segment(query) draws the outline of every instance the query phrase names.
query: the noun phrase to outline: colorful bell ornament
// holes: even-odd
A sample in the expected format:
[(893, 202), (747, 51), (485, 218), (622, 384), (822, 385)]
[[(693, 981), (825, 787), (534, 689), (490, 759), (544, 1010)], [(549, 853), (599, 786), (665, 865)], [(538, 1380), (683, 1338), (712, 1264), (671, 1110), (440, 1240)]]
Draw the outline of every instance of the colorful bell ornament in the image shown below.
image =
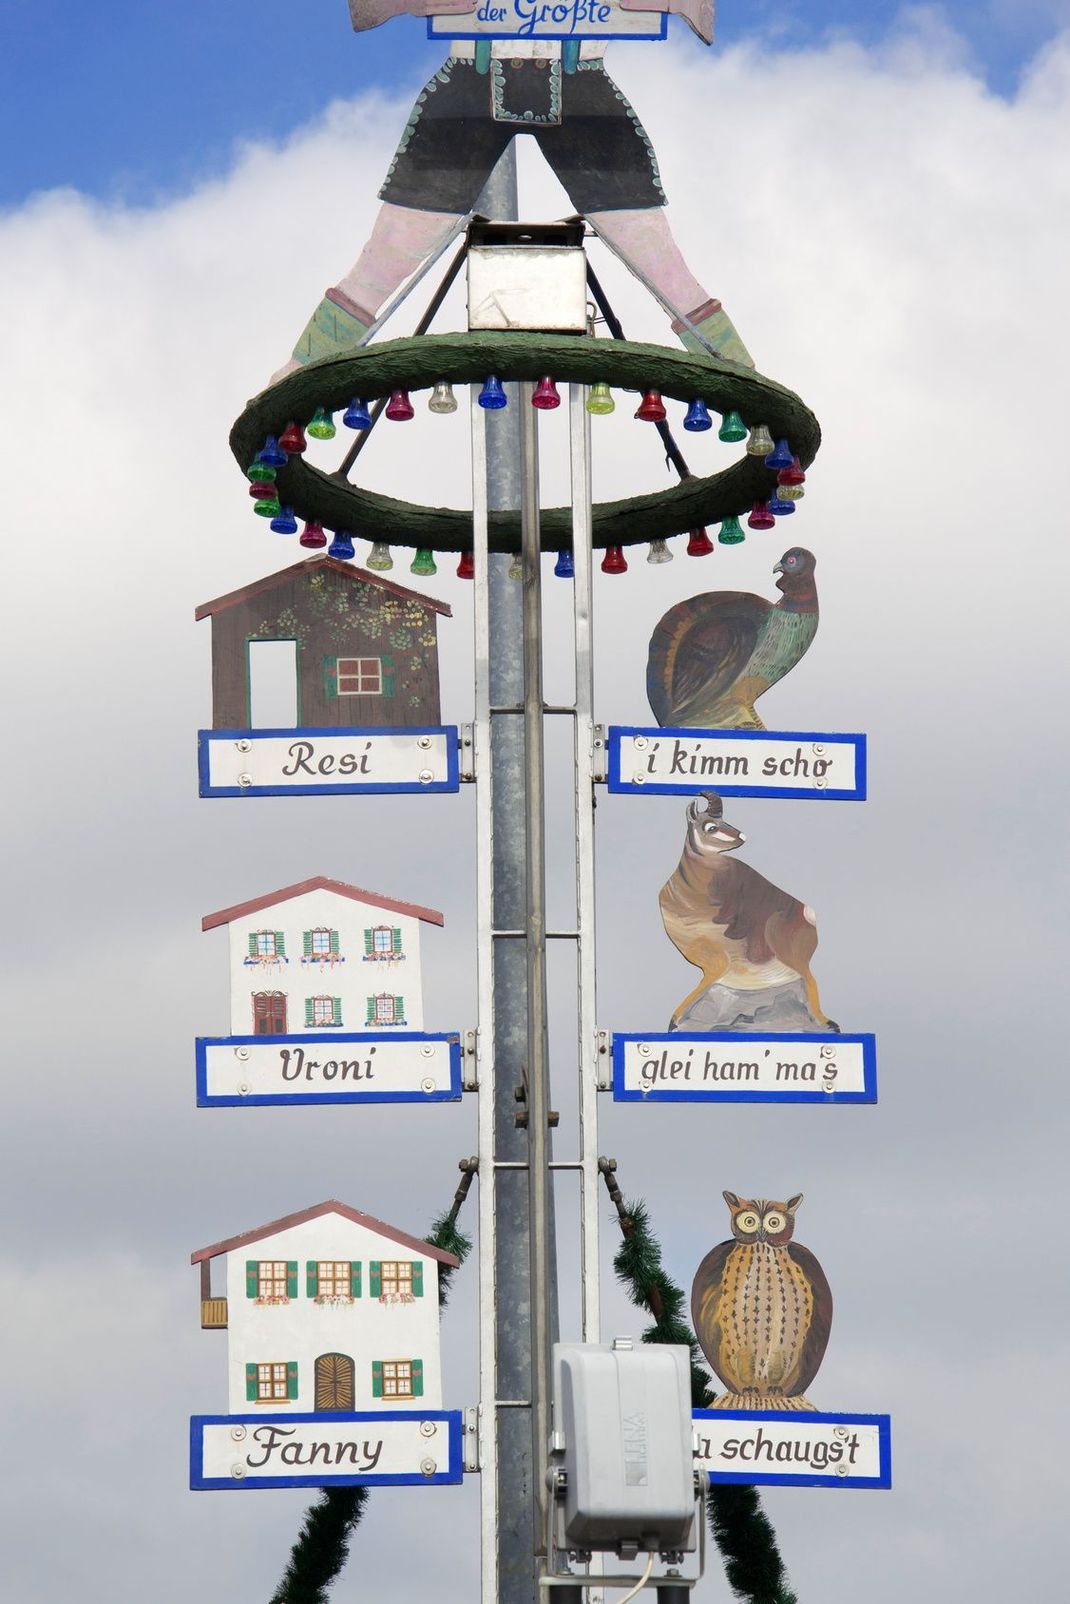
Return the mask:
[(428, 401), (428, 410), (434, 415), (448, 415), (454, 413), (458, 410), (458, 403), (450, 381), (437, 381), (434, 386)]
[(308, 520), (299, 538), (299, 543), (303, 548), (312, 549), (318, 549), (327, 545), (327, 537), (321, 525), (313, 520)]
[(561, 399), (554, 381), (551, 377), (544, 377), (539, 380), (530, 402), (534, 408), (541, 410), (551, 410), (560, 406)]
[(275, 486), (271, 485), (257, 488), (268, 490), (269, 494), (260, 496), (254, 503), (253, 509), (255, 514), (272, 519), (282, 511)]
[(519, 582), (523, 580), (523, 567), (521, 553), (518, 551), (512, 554), (510, 565), (507, 574), (508, 579)]
[(323, 406), (317, 408), (313, 417), (307, 427), (307, 434), (317, 440), (325, 441), (334, 438), (337, 431), (331, 415)]
[(699, 528), (690, 531), (686, 550), (688, 556), (699, 557), (712, 554), (714, 550), (713, 544), (710, 540), (705, 528)]
[(805, 496), (805, 489), (801, 484), (788, 484), (778, 484), (777, 491), (777, 499), (797, 502)]
[(718, 440), (727, 443), (737, 443), (747, 438), (748, 431), (738, 411), (731, 411), (724, 415), (718, 433)]
[(673, 554), (668, 548), (664, 538), (654, 540), (650, 544), (646, 560), (648, 564), (659, 565), (673, 562)]
[(748, 527), (754, 530), (766, 530), (775, 526), (775, 519), (770, 510), (767, 502), (755, 503), (747, 520)]
[(328, 555), (339, 560), (352, 560), (355, 555), (352, 534), (348, 531), (337, 531), (328, 549)]
[(608, 382), (598, 381), (591, 386), (585, 405), (588, 413), (598, 416), (608, 415), (615, 411), (615, 403)]
[(264, 466), (274, 468), (285, 466), (288, 459), (285, 451), (281, 449), (275, 436), (268, 435), (263, 446), (257, 456), (257, 461)]
[(366, 404), (362, 399), (355, 397), (350, 400), (342, 418), (342, 422), (347, 428), (358, 431), (370, 429), (373, 420)]
[(722, 521), (718, 535), (719, 544), (732, 545), (742, 543), (745, 539), (745, 534), (736, 515), (730, 515)]
[(394, 567), (389, 547), (384, 541), (374, 541), (366, 565), (368, 569), (378, 572), (388, 572)]
[(385, 410), (385, 415), (389, 421), (410, 421), (414, 416), (414, 410), (407, 391), (403, 390), (392, 391)]
[(246, 469), (246, 477), (253, 483), (265, 482), (273, 482), (277, 475), (277, 469), (274, 465), (263, 463), (258, 458)]
[(503, 408), (507, 405), (507, 397), (500, 381), (496, 376), (490, 375), (485, 380), (478, 397), (478, 404), (486, 410), (497, 410)]
[(252, 481), (249, 486), (249, 496), (254, 499), (278, 499), (278, 490), (273, 480), (263, 480), (258, 478)]
[(782, 438), (777, 443), (774, 449), (765, 457), (765, 464), (768, 468), (779, 470), (792, 467), (794, 459), (787, 440)]
[(410, 572), (415, 575), (424, 576), (434, 576), (437, 572), (437, 568), (432, 551), (427, 548), (421, 548), (416, 551), (410, 567)]
[(290, 455), (303, 453), (307, 447), (307, 443), (304, 431), (298, 423), (291, 421), (280, 437), (278, 442), (281, 449)]
[(461, 552), (459, 559), (456, 572), (457, 577), (462, 579), (473, 580), (475, 575), (474, 554), (472, 550)]
[(690, 432), (703, 432), (712, 429), (712, 421), (706, 404), (700, 399), (694, 399), (689, 406), (683, 424), (684, 429)]
[(624, 555), (623, 548), (619, 546), (611, 546), (606, 548), (604, 557), (600, 565), (602, 572), (609, 574), (620, 574), (627, 571), (628, 565)]
[(747, 454), (765, 458), (774, 450), (775, 446), (767, 426), (763, 424), (759, 424), (752, 429), (746, 448)]
[(557, 559), (553, 571), (555, 576), (566, 579), (574, 579), (575, 575), (574, 556), (571, 549), (564, 549), (558, 552)]
[(648, 390), (644, 395), (634, 416), (638, 420), (654, 422), (664, 421), (667, 414), (659, 392), (655, 390)]
[(273, 517), (270, 526), (271, 530), (280, 534), (291, 535), (297, 533), (298, 525), (292, 507), (283, 505), (280, 509), (279, 513)]
[(776, 517), (792, 514), (796, 511), (795, 501), (777, 496), (770, 497), (768, 504), (769, 512)]
[(798, 456), (792, 458), (792, 464), (781, 469), (778, 474), (778, 486), (802, 486), (806, 480), (806, 475), (802, 468)]

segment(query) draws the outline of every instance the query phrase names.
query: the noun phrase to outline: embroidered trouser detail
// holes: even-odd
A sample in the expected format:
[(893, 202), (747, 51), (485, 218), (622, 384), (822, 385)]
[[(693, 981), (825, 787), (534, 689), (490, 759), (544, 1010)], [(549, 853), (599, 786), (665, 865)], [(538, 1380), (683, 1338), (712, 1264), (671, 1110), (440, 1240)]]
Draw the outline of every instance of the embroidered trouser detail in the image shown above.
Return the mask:
[(462, 214), (471, 210), (487, 178), (515, 133), (530, 132), (579, 213), (648, 208), (666, 204), (653, 147), (636, 113), (598, 60), (578, 61), (575, 73), (563, 74), (560, 62), (527, 58), (493, 59), (490, 72), (482, 75), (470, 59), (449, 58), (418, 95), (379, 196), (395, 205), (429, 211)]

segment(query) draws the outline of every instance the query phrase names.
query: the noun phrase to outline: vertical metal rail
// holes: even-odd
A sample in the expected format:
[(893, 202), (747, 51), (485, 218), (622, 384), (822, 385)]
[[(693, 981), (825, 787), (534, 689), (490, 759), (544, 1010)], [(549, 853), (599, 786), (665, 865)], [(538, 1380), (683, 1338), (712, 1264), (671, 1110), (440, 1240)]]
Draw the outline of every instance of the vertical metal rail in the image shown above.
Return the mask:
[(550, 1429), (552, 1257), (548, 1118), (550, 1105), (547, 1030), (544, 711), (542, 664), (542, 617), (537, 412), (531, 403), (535, 385), (526, 380), (518, 386), (521, 421), (521, 537), (523, 592), (525, 794), (526, 858), (527, 1071), (529, 1232), (532, 1354), (531, 1415), (535, 1557), (544, 1556), (548, 1492), (545, 1480)]
[(598, 1114), (598, 1079), (595, 927), (594, 789), (592, 767), (594, 758), (592, 568), (592, 499), (590, 446), (590, 415), (586, 410), (587, 387), (576, 384), (570, 386), (570, 458), (574, 575), (575, 727), (575, 811), (577, 942), (578, 1035), (582, 1308), (582, 1341), (600, 1342)]

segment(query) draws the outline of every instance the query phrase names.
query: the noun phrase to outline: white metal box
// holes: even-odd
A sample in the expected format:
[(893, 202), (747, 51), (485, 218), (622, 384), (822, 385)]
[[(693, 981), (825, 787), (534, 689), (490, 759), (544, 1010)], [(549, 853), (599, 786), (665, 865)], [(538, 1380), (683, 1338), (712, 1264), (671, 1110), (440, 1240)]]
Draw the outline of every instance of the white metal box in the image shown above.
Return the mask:
[(587, 321), (586, 255), (582, 247), (583, 224), (526, 225), (473, 223), (470, 227), (467, 260), (469, 330), (494, 331), (522, 330), (563, 333), (586, 333)]
[(564, 1470), (563, 1489), (558, 1491), (557, 1542), (558, 1549), (675, 1552), (694, 1550), (695, 1491), (689, 1353), (684, 1346), (559, 1344), (554, 1347), (554, 1467)]

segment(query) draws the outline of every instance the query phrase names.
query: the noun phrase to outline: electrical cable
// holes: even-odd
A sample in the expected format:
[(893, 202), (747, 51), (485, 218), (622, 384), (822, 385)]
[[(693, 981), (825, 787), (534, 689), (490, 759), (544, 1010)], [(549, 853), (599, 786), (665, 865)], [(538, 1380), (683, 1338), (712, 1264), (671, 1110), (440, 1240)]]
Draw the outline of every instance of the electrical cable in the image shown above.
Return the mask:
[(655, 1552), (651, 1551), (648, 1555), (647, 1563), (643, 1574), (631, 1589), (624, 1594), (622, 1598), (618, 1600), (616, 1604), (628, 1604), (647, 1584), (651, 1576), (655, 1560)]

